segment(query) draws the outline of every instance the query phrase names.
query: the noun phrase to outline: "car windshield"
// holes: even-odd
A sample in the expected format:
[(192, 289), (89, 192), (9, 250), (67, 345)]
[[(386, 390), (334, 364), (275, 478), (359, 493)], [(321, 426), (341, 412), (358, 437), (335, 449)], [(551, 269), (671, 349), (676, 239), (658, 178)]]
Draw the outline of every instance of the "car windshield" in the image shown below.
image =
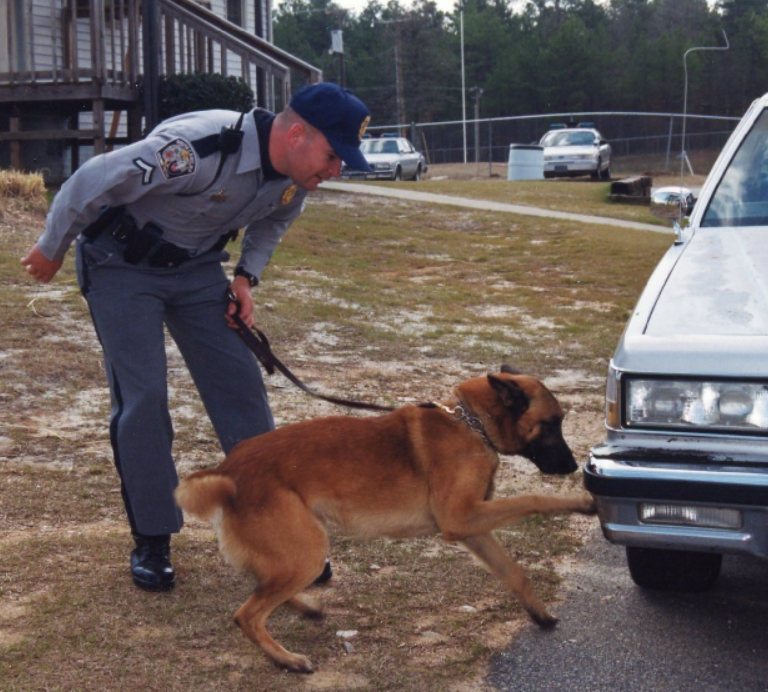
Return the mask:
[(361, 150), (363, 154), (398, 153), (398, 148), (396, 140), (375, 140), (364, 140), (361, 144)]
[(705, 227), (744, 226), (759, 226), (768, 225), (768, 114), (764, 109), (728, 166), (704, 215), (701, 225)]
[(553, 131), (548, 133), (542, 138), (541, 145), (546, 147), (569, 146), (577, 146), (592, 145), (595, 141), (595, 137), (593, 133), (588, 131), (579, 132), (567, 131)]

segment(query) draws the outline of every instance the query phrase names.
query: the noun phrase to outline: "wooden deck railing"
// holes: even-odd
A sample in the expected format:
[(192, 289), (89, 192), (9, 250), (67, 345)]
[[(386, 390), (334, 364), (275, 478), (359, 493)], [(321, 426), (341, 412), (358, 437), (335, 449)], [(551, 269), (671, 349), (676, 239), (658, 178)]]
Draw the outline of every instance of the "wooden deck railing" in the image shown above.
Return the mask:
[[(0, 90), (0, 102), (16, 100), (19, 94), (13, 87), (94, 83), (115, 89), (134, 88), (141, 82), (143, 65), (140, 6), (140, 0), (27, 0), (21, 3), (7, 2), (7, 36), (0, 37), (0, 87), (12, 87)], [(158, 11), (160, 64), (166, 74), (182, 72), (215, 72), (242, 77), (257, 94), (261, 89), (259, 77), (269, 82), (268, 93), (275, 78), (288, 93), (291, 71), (298, 73), (309, 83), (320, 81), (321, 71), (220, 17), (193, 0), (155, 0)], [(63, 89), (60, 98), (67, 99), (71, 93)], [(273, 97), (268, 96), (269, 102), (262, 105), (274, 107)]]
[[(11, 142), (12, 164), (20, 162), (20, 145), (22, 141), (60, 139), (77, 142), (76, 146), (92, 143), (97, 154), (109, 143), (129, 142), (139, 137), (143, 103), (139, 102), (144, 75), (146, 34), (140, 0), (24, 0), (5, 3), (6, 17), (0, 17), (0, 26), (6, 29), (0, 37), (0, 142)], [(309, 84), (322, 80), (322, 71), (220, 17), (193, 0), (143, 0), (152, 3), (154, 46), (157, 69), (161, 74), (211, 72), (242, 77), (257, 96), (257, 104), (272, 109), (289, 101), (293, 73)], [(106, 136), (104, 125), (105, 111), (128, 111), (128, 137)], [(43, 112), (72, 119), (68, 127), (55, 130), (27, 125)], [(84, 130), (77, 121), (82, 112), (91, 112)], [(3, 115), (10, 124), (2, 126)]]

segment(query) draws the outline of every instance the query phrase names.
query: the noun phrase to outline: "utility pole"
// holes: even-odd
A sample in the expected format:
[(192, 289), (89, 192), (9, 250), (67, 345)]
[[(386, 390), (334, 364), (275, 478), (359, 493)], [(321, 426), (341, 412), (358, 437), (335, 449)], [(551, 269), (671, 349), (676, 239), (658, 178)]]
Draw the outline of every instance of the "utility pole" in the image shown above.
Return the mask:
[(337, 15), (337, 29), (331, 31), (331, 47), (329, 51), (330, 54), (337, 54), (339, 63), (338, 71), (339, 86), (346, 87), (345, 61), (342, 26), (342, 14), (348, 10), (340, 9), (341, 10), (328, 11)]
[(467, 164), (467, 146), (466, 123), (466, 99), (465, 76), (464, 42), (463, 9), (460, 12), (460, 34), (461, 56), (461, 81), (462, 103), (463, 143), (463, 162)]
[(395, 40), (394, 52), (395, 64), (396, 116), (398, 124), (398, 129), (401, 136), (407, 136), (405, 129), (405, 117), (406, 119), (404, 94), (402, 70), (402, 61), (401, 38), (399, 28), (399, 24), (409, 21), (409, 17), (391, 20), (384, 20), (379, 23), (384, 24), (394, 24)]

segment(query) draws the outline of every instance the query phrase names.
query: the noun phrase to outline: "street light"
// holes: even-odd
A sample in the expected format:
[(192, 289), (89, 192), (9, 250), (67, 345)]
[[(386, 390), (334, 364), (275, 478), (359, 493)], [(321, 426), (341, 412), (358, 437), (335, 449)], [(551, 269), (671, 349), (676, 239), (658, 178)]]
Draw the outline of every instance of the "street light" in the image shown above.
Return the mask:
[(688, 49), (684, 54), (684, 71), (685, 75), (684, 92), (684, 105), (682, 126), (681, 165), (680, 175), (682, 180), (684, 173), (684, 166), (686, 162), (692, 176), (694, 173), (685, 148), (686, 124), (688, 87), (688, 79), (687, 60), (688, 54), (695, 51), (714, 50), (729, 50), (729, 44), (726, 32), (722, 30), (723, 35), (726, 43), (725, 47), (696, 47)]

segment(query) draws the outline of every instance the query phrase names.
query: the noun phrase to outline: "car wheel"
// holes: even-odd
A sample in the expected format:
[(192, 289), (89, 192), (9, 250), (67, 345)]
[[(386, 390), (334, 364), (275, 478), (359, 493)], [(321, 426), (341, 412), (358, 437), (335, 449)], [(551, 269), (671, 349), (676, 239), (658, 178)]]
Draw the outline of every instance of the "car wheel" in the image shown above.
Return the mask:
[(392, 178), (396, 181), (401, 181), (402, 179), (402, 171), (400, 167), (398, 166), (395, 171), (394, 178)]
[(602, 164), (602, 160), (598, 158), (596, 169), (590, 173), (592, 179), (597, 179), (601, 176), (600, 175)]
[(610, 161), (609, 163), (605, 170), (600, 172), (600, 177), (605, 180), (609, 180), (611, 177), (611, 170)]
[(626, 550), (628, 566), (633, 581), (639, 586), (650, 590), (685, 592), (701, 592), (710, 589), (716, 581), (721, 569), (722, 555), (718, 553), (710, 553), (644, 548), (629, 546)]
[(420, 181), (422, 177), (422, 172), (421, 165), (420, 165), (418, 166), (417, 167), (416, 172), (414, 176), (414, 181)]

